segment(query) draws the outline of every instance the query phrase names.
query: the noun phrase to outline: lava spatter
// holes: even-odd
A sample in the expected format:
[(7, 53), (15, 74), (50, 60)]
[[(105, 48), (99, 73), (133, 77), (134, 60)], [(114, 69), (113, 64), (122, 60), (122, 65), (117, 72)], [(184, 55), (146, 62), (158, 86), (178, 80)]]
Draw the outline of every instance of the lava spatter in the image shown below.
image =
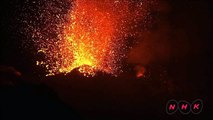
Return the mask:
[(66, 74), (77, 68), (79, 72), (86, 76), (94, 76), (97, 71), (101, 71), (110, 74), (115, 75), (119, 74), (122, 70), (121, 62), (126, 56), (125, 52), (128, 47), (129, 46), (125, 45), (127, 37), (132, 35), (131, 30), (137, 27), (138, 22), (144, 18), (148, 13), (147, 6), (147, 1), (145, 0), (136, 1), (126, 0), (77, 0), (70, 2), (65, 2), (70, 4), (66, 13), (63, 12), (65, 8), (63, 6), (57, 7), (57, 3), (45, 1), (46, 6), (40, 7), (41, 14), (36, 19), (40, 20), (39, 25), (29, 25), (32, 32), (31, 37), (37, 49), (37, 54), (44, 56), (36, 61), (36, 65), (45, 67), (48, 73), (47, 76), (54, 75), (62, 73)]

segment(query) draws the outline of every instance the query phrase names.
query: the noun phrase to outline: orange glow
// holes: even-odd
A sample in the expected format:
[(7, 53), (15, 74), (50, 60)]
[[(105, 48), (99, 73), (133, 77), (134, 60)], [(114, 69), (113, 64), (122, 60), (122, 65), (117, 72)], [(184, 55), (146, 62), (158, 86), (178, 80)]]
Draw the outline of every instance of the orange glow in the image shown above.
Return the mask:
[(75, 5), (74, 10), (70, 11), (68, 18), (69, 22), (65, 26), (63, 35), (64, 39), (62, 45), (63, 45), (60, 50), (64, 58), (62, 58), (64, 64), (61, 65), (60, 72), (69, 72), (76, 68), (80, 67), (79, 71), (82, 73), (87, 73), (94, 76), (94, 70), (101, 70), (105, 72), (112, 73), (115, 68), (109, 64), (105, 64), (105, 61), (112, 58), (115, 51), (111, 48), (114, 41), (113, 35), (115, 35), (115, 30), (116, 24), (113, 19), (112, 13), (108, 13), (108, 11), (101, 10), (97, 5), (92, 2), (84, 1), (76, 1)]
[(136, 77), (138, 78), (145, 77), (146, 69), (143, 67), (138, 67), (137, 70)]
[(121, 65), (120, 64), (121, 61), (125, 56), (124, 52), (127, 47), (124, 42), (125, 38), (129, 35), (129, 29), (133, 28), (132, 23), (133, 21), (136, 22), (142, 7), (142, 2), (138, 2), (136, 7), (133, 6), (134, 10), (131, 10), (132, 3), (126, 0), (121, 1), (117, 0), (75, 0), (73, 4), (72, 8), (66, 15), (66, 22), (59, 25), (62, 30), (63, 31), (58, 33), (57, 42), (55, 42), (43, 43), (39, 45), (38, 53), (42, 53), (45, 54), (45, 60), (37, 61), (37, 65), (41, 65), (45, 66), (48, 71), (48, 75), (54, 75), (60, 73), (69, 73), (74, 69), (78, 68), (78, 71), (86, 76), (95, 76), (96, 71), (100, 71), (115, 75), (120, 72)]

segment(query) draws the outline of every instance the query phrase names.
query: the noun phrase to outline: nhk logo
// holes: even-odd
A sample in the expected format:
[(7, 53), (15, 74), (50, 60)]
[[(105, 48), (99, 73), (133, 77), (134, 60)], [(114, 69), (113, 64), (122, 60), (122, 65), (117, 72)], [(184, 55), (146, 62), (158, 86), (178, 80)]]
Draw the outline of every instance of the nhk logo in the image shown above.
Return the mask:
[(183, 100), (177, 101), (173, 99), (171, 100), (170, 100), (167, 102), (166, 109), (167, 114), (171, 115), (177, 112), (178, 111), (179, 111), (183, 114), (190, 114), (188, 113), (199, 114), (201, 112), (202, 112), (203, 105), (203, 101), (201, 99), (197, 99), (192, 102), (191, 103), (185, 100)]

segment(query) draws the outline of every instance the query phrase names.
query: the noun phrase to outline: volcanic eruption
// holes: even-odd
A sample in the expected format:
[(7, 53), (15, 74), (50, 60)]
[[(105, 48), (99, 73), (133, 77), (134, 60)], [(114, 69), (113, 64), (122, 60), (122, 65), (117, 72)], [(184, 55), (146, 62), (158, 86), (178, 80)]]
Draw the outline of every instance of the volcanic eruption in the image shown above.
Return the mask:
[[(79, 72), (86, 76), (94, 76), (97, 71), (104, 72), (115, 76), (122, 72), (122, 66), (121, 62), (125, 59), (127, 50), (130, 48), (126, 43), (129, 36), (134, 36), (134, 31), (138, 26), (136, 25), (148, 15), (148, 2), (145, 0), (134, 1), (128, 0), (80, 0), (65, 2), (58, 0), (51, 2), (47, 0), (42, 6), (40, 3), (38, 7), (39, 11), (35, 21), (31, 20), (28, 20), (28, 34), (30, 30), (31, 38), (35, 47), (36, 47), (37, 55), (43, 57), (37, 57), (36, 65), (44, 67), (47, 71), (47, 76), (54, 75), (62, 73), (66, 74), (77, 68)], [(68, 4), (69, 7), (65, 7), (64, 3)]]

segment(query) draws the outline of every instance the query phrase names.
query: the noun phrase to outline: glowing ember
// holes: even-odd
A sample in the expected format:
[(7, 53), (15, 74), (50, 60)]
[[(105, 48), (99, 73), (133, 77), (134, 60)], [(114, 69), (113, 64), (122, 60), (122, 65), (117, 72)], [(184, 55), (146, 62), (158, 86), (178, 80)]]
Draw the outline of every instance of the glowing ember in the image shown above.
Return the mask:
[(138, 78), (145, 77), (146, 70), (145, 67), (140, 66), (136, 66), (135, 71), (136, 69), (136, 77)]
[[(53, 75), (61, 73), (68, 73), (77, 68), (79, 72), (84, 74), (86, 76), (94, 76), (97, 71), (105, 72), (113, 75), (117, 75), (121, 70), (121, 61), (125, 56), (125, 52), (127, 48), (125, 41), (129, 35), (134, 35), (128, 32), (136, 27), (137, 22), (143, 18), (147, 13), (146, 9), (147, 9), (145, 1), (134, 2), (125, 0), (121, 1), (117, 0), (107, 0), (102, 1), (98, 0), (76, 0), (72, 3), (72, 7), (64, 14), (54, 14), (55, 17), (49, 12), (47, 11), (61, 11), (56, 7), (52, 7), (58, 5), (46, 2), (46, 4), (43, 8), (45, 12), (43, 14), (39, 13), (40, 15), (40, 19), (42, 18), (47, 21), (46, 25), (41, 25), (41, 27), (33, 27), (33, 32), (32, 36), (34, 43), (37, 48), (39, 54), (44, 56), (41, 60), (37, 60), (37, 65), (45, 66), (48, 71), (48, 75)], [(50, 19), (52, 18), (57, 18), (55, 19)]]

